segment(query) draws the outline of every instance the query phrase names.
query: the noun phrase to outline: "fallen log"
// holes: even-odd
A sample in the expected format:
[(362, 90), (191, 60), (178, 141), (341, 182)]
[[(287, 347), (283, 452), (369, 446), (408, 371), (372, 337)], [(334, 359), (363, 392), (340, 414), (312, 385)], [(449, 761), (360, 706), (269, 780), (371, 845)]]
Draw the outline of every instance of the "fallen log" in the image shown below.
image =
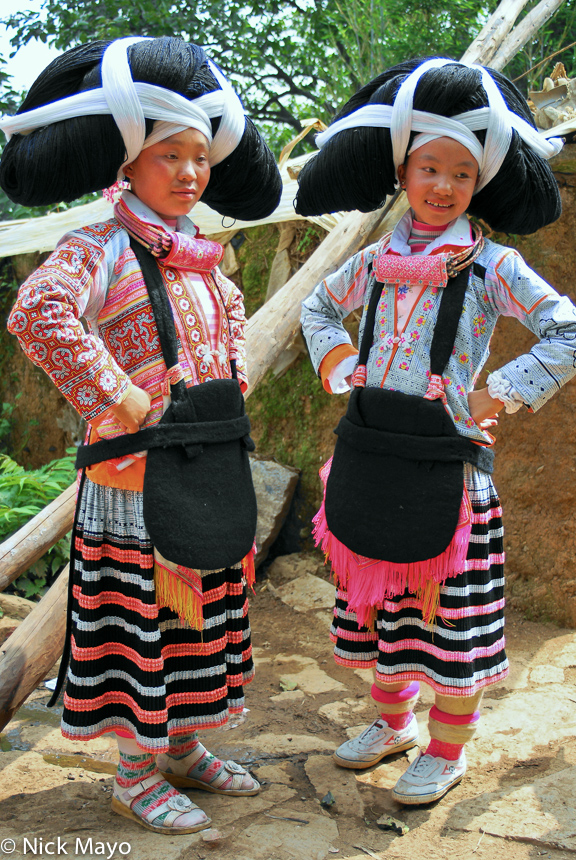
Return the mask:
[(73, 523), (76, 489), (77, 485), (73, 484), (13, 535), (0, 545), (0, 591), (4, 590), (17, 576), (45, 554), (54, 544), (71, 530)]
[(65, 636), (67, 587), (69, 566), (67, 565), (47, 593), (27, 617), (8, 638), (0, 649), (0, 731), (7, 724), (32, 691), (43, 679), (61, 655)]

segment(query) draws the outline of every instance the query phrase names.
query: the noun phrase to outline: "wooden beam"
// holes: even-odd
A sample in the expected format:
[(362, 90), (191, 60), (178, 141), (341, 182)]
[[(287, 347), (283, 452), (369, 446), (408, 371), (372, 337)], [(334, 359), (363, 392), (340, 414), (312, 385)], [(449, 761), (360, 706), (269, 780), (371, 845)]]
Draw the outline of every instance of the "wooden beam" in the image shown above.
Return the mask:
[(0, 649), (0, 730), (2, 730), (35, 687), (42, 681), (61, 655), (64, 641), (66, 621), (66, 607), (69, 565), (67, 565), (47, 593), (26, 618), (7, 639)]
[(22, 571), (28, 568), (51, 548), (54, 544), (71, 530), (73, 523), (76, 492), (76, 484), (73, 484), (13, 535), (0, 545), (0, 591), (4, 590)]

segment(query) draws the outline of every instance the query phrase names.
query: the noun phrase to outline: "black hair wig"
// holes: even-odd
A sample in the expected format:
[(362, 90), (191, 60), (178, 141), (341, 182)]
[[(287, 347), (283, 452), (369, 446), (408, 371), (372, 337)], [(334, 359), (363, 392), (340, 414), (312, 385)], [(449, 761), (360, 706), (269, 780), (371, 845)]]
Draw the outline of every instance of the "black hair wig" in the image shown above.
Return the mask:
[[(299, 214), (309, 216), (344, 210), (371, 211), (383, 205), (385, 198), (394, 192), (396, 183), (390, 132), (387, 128), (358, 127), (341, 131), (331, 138), (319, 153), (304, 166), (298, 178), (299, 186), (295, 207)], [(560, 197), (556, 181), (546, 160), (537, 155), (514, 130), (510, 146), (500, 170), (484, 188), (473, 196), (468, 210), (469, 214), (483, 220), (495, 230), (521, 234), (531, 233), (556, 220), (561, 212)], [(488, 105), (488, 98), (482, 85), (480, 72), (455, 62), (448, 65), (427, 71), (419, 80), (414, 95), (414, 108), (448, 117)], [(387, 70), (357, 92), (336, 115), (334, 122), (367, 104), (392, 105), (400, 86), (410, 73), (429, 58), (408, 60)], [(514, 84), (497, 71), (488, 70), (500, 90), (509, 109), (534, 126), (534, 122), (526, 101)], [(483, 145), (485, 130), (474, 132)]]
[[(12, 201), (28, 206), (47, 205), (63, 201), (69, 202), (87, 193), (108, 187), (116, 181), (118, 170), (125, 158), (124, 142), (112, 116), (95, 116), (72, 118), (51, 124), (26, 134), (14, 134), (5, 147), (0, 164), (0, 185)], [(265, 217), (275, 209), (280, 199), (282, 184), (274, 157), (251, 121), (246, 117), (244, 134), (235, 150), (211, 169), (210, 180), (201, 200), (223, 215), (250, 221)], [(127, 49), (133, 79), (170, 89), (190, 99), (221, 88), (208, 65), (208, 57), (201, 47), (176, 38), (165, 37), (136, 43)], [(53, 61), (34, 82), (18, 113), (41, 106), (85, 90), (101, 87), (101, 59), (110, 41), (97, 41), (71, 49)], [(146, 119), (146, 133), (151, 133), (154, 121)], [(220, 118), (211, 120), (214, 134), (217, 130)]]

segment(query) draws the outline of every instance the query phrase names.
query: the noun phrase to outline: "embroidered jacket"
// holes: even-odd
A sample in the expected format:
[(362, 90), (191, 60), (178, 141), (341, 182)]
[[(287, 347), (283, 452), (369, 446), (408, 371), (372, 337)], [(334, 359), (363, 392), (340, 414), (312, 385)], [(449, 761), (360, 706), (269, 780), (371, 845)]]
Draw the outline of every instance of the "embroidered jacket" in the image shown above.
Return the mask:
[[(489, 344), (499, 315), (515, 317), (535, 334), (539, 341), (529, 351), (500, 368), (501, 375), (529, 408), (536, 411), (576, 373), (576, 309), (568, 298), (560, 295), (524, 262), (516, 251), (487, 240), (470, 277), (453, 353), (443, 376), (449, 412), (460, 434), (485, 443), (494, 439), (476, 425), (469, 412), (467, 397), (489, 356)], [(422, 396), (426, 391), (430, 374), (430, 348), (442, 290), (436, 286), (423, 288), (402, 332), (396, 326), (397, 303), (403, 284), (384, 286), (376, 316), (374, 340), (367, 363), (367, 385), (384, 387)], [(370, 266), (382, 249), (378, 242), (350, 258), (338, 271), (321, 282), (303, 304), (302, 325), (316, 372), (333, 349), (338, 360), (352, 352), (351, 340), (341, 321), (354, 310), (364, 306), (359, 339), (364, 329)], [(427, 247), (426, 254), (447, 246), (462, 246), (469, 231), (467, 219), (462, 215), (446, 232)], [(395, 247), (409, 254), (405, 240), (410, 228), (411, 218), (408, 212), (394, 230)]]
[[(51, 255), (22, 285), (8, 321), (9, 331), (17, 336), (24, 351), (33, 362), (43, 368), (66, 398), (89, 423), (121, 400), (131, 381), (150, 393), (152, 404), (144, 425), (149, 426), (159, 422), (163, 409), (161, 387), (166, 371), (151, 307), (138, 263), (130, 247), (128, 233), (116, 219), (79, 229), (65, 236)], [(246, 321), (241, 291), (216, 268), (204, 275), (165, 266), (160, 266), (172, 309), (179, 343), (179, 359), (187, 385), (230, 376), (230, 358), (236, 358), (239, 382), (246, 386), (244, 332)], [(98, 426), (98, 435), (109, 438), (125, 431), (112, 417)], [(189, 219), (183, 217), (178, 224), (178, 230), (195, 236), (196, 228)], [(212, 314), (206, 306), (206, 290), (212, 298)], [(215, 338), (211, 335), (209, 315), (216, 315), (212, 323)], [(149, 209), (151, 220), (158, 219)], [(86, 320), (86, 330), (79, 321)]]

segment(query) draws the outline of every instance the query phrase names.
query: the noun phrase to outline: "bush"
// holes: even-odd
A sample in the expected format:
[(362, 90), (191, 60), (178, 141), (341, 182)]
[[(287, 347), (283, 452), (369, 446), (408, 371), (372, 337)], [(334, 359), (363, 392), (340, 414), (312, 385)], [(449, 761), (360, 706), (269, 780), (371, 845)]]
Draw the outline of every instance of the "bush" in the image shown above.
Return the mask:
[[(26, 470), (6, 454), (0, 454), (0, 541), (4, 540), (24, 525), (50, 502), (63, 492), (75, 479), (76, 473), (74, 466), (75, 449), (70, 449), (66, 457), (53, 461), (38, 469)], [(12, 586), (13, 590), (22, 596), (30, 599), (42, 596), (51, 584), (56, 575), (69, 558), (69, 537), (57, 541), (53, 548), (16, 579)]]

